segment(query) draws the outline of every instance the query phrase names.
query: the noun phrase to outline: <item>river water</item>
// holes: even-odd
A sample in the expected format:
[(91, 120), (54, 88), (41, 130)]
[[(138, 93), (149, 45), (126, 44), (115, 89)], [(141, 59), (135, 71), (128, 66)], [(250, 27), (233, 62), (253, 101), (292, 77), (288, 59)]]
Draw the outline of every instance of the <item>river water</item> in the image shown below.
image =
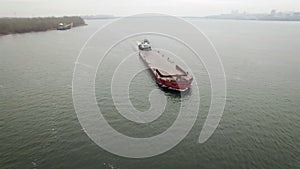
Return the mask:
[[(99, 28), (109, 21), (105, 20), (91, 20), (87, 21), (88, 26), (80, 27), (65, 31), (53, 31), (0, 36), (0, 133), (1, 147), (0, 168), (118, 168), (122, 169), (149, 168), (165, 169), (186, 168), (300, 168), (300, 53), (300, 22), (290, 22), (240, 21), (224, 20), (187, 19), (203, 32), (214, 45), (220, 56), (225, 69), (227, 84), (227, 93), (226, 104), (223, 116), (217, 129), (210, 139), (203, 144), (198, 144), (198, 138), (208, 112), (211, 97), (209, 79), (204, 67), (199, 63), (200, 72), (192, 72), (201, 78), (199, 86), (201, 100), (197, 119), (192, 129), (188, 134), (177, 146), (162, 154), (148, 158), (136, 159), (120, 157), (104, 150), (92, 141), (83, 130), (77, 118), (72, 99), (72, 78), (76, 59), (82, 47), (89, 37)], [(122, 59), (122, 50), (126, 49), (121, 46), (110, 53), (106, 64), (100, 67), (97, 74), (95, 92), (99, 107), (110, 125), (118, 131), (132, 137), (148, 137), (159, 134), (170, 127), (176, 118), (180, 102), (194, 103), (198, 100), (189, 99), (195, 94), (195, 84), (182, 98), (177, 93), (161, 90), (151, 78), (147, 71), (143, 71), (137, 74), (130, 85), (130, 100), (135, 108), (141, 111), (146, 111), (150, 106), (147, 95), (154, 89), (159, 89), (159, 94), (167, 97), (166, 111), (156, 120), (147, 125), (136, 124), (120, 117), (110, 97), (110, 87), (112, 68), (115, 59)], [(152, 36), (152, 44), (160, 47), (166, 44), (173, 46), (165, 40)], [(137, 57), (131, 61), (132, 66), (143, 66), (141, 61)], [(174, 51), (183, 52), (174, 45)], [(136, 47), (131, 44), (132, 50)]]

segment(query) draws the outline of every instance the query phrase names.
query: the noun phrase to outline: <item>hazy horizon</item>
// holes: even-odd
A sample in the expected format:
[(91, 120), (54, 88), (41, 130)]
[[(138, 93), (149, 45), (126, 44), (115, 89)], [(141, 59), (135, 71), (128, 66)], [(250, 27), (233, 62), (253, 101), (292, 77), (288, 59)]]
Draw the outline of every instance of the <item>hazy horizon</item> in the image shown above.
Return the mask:
[(148, 1), (142, 0), (133, 0), (124, 2), (120, 0), (65, 0), (61, 1), (55, 0), (0, 0), (0, 17), (27, 17), (50, 16), (59, 16), (82, 15), (106, 15), (125, 16), (143, 13), (160, 13), (178, 16), (203, 16), (227, 13), (236, 10), (241, 12), (258, 13), (267, 13), (274, 9), (281, 11), (299, 11), (300, 1), (298, 0), (288, 0), (284, 1), (280, 0), (265, 1), (253, 0), (167, 0), (163, 1), (155, 0)]

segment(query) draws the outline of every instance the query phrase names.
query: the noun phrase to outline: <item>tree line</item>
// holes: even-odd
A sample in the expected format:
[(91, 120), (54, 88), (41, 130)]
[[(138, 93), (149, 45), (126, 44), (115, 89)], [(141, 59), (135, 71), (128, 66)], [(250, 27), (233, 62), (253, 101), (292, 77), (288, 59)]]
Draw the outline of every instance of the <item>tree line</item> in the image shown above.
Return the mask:
[(36, 32), (41, 31), (45, 31), (49, 30), (56, 29), (59, 23), (68, 23), (68, 24), (73, 22), (74, 27), (78, 26), (85, 25), (85, 24), (84, 20), (80, 17), (76, 16), (72, 16), (68, 17), (67, 16), (63, 17), (49, 17), (29, 18), (0, 18), (0, 35), (2, 34), (3, 35), (17, 33)]

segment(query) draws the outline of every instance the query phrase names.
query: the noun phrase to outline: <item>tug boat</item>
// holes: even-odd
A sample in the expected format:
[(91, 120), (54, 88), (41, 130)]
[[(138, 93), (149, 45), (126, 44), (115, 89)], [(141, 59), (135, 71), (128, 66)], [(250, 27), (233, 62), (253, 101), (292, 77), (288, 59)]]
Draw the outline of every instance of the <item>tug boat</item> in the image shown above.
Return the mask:
[(164, 55), (161, 51), (152, 49), (150, 43), (146, 38), (143, 42), (139, 42), (138, 45), (139, 51), (139, 55), (144, 64), (146, 65), (150, 73), (158, 85), (159, 84), (161, 87), (166, 88), (178, 91), (183, 91), (187, 90), (190, 86), (193, 80), (193, 78), (189, 73), (185, 71), (170, 58), (169, 57)]

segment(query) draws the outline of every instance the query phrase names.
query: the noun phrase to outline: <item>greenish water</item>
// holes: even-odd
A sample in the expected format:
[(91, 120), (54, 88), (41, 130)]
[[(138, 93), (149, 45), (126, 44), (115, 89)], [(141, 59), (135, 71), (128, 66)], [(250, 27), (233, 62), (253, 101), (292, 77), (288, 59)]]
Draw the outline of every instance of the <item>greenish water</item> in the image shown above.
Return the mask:
[[(231, 21), (190, 19), (189, 21), (195, 25), (207, 35), (215, 46), (223, 62), (227, 80), (227, 100), (225, 110), (219, 126), (211, 138), (205, 144), (197, 144), (198, 138), (209, 108), (210, 98), (210, 89), (208, 76), (203, 67), (199, 65), (204, 72), (193, 72), (201, 78), (200, 91), (201, 98), (200, 109), (196, 123), (186, 138), (175, 147), (166, 153), (154, 157), (143, 159), (135, 159), (123, 158), (112, 154), (102, 149), (92, 142), (82, 129), (77, 119), (72, 100), (72, 75), (76, 59), (81, 47), (91, 34), (107, 22), (105, 20), (93, 21), (88, 21), (88, 26), (76, 28), (68, 31), (53, 31), (4, 36), (0, 37), (0, 150), (1, 154), (0, 163), (0, 168), (118, 168), (123, 169), (146, 168), (156, 168), (160, 169), (175, 168), (300, 168), (300, 58), (300, 22)], [(147, 137), (161, 133), (170, 126), (176, 117), (181, 96), (167, 91), (161, 91), (161, 95), (166, 95), (168, 102), (166, 112), (157, 120), (147, 125), (138, 125), (121, 118), (114, 106), (110, 97), (109, 81), (111, 77), (109, 73), (101, 73), (101, 69), (108, 70), (114, 60), (108, 60), (111, 64), (103, 65), (98, 71), (96, 82), (96, 95), (98, 103), (105, 117), (116, 130), (133, 137)], [(134, 106), (139, 110), (144, 111), (149, 108), (148, 95), (153, 88), (158, 88), (147, 72), (141, 72), (134, 78), (130, 88), (130, 98)], [(124, 48), (119, 48), (107, 58), (117, 58)], [(196, 100), (189, 100), (189, 96), (194, 94), (193, 88), (182, 99), (191, 103)], [(165, 44), (154, 38), (158, 47)], [(143, 66), (139, 60), (136, 66)], [(174, 45), (174, 51), (178, 50)]]

